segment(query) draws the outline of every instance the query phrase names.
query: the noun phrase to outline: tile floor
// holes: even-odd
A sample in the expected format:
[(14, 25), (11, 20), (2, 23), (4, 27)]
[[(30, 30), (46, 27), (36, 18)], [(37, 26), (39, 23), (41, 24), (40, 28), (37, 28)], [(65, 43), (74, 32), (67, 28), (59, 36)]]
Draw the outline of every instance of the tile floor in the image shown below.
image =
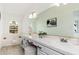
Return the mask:
[(14, 46), (10, 46), (2, 47), (0, 50), (0, 55), (23, 55), (24, 54), (23, 49), (19, 46), (21, 45), (12, 45)]

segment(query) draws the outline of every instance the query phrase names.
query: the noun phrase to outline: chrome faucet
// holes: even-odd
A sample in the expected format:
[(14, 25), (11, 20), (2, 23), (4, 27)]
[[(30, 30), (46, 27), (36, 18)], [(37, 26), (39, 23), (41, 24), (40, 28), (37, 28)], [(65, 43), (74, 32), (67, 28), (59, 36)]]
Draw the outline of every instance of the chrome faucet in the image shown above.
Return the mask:
[(63, 42), (68, 42), (67, 39), (63, 38), (61, 38), (60, 41)]

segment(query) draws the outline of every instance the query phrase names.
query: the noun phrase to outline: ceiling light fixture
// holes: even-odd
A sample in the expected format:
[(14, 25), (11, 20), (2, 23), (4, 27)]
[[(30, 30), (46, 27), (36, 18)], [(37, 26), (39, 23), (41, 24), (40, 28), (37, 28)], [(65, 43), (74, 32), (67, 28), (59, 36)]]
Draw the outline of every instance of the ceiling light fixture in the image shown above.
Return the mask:
[(54, 5), (59, 6), (60, 6), (60, 3), (54, 3)]
[(30, 19), (35, 18), (37, 17), (37, 13), (36, 12), (32, 12), (29, 16)]
[(63, 5), (67, 5), (67, 3), (62, 3)]
[(59, 7), (61, 4), (63, 5), (67, 5), (67, 3), (53, 3), (50, 5), (50, 7), (57, 6)]

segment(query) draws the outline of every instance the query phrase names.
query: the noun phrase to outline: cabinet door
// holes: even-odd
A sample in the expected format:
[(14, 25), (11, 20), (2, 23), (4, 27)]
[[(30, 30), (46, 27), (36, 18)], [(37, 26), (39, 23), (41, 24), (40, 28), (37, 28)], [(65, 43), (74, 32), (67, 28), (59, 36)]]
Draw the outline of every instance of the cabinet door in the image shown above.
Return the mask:
[(39, 49), (38, 48), (37, 55), (48, 55), (42, 51)]
[(39, 44), (38, 45), (40, 50), (48, 54), (49, 55), (61, 55), (63, 54), (59, 53), (60, 52), (53, 49), (54, 48), (51, 49), (43, 45)]
[(26, 55), (35, 55), (36, 53), (36, 48), (35, 48), (31, 46), (28, 46), (24, 48), (25, 52), (24, 50), (25, 54)]
[[(38, 56), (39, 54), (48, 55), (61, 55), (63, 54), (59, 51), (55, 51), (57, 50), (53, 48), (51, 49), (48, 47), (37, 42), (33, 41), (32, 41), (34, 45), (38, 46), (37, 50), (38, 48), (37, 52)], [(40, 50), (39, 51), (39, 49), (40, 49)]]

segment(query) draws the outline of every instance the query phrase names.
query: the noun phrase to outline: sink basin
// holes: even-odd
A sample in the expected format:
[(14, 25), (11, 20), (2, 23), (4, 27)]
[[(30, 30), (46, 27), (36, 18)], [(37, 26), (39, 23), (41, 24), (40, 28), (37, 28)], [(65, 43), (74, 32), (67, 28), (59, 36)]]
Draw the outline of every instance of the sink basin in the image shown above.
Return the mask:
[(79, 39), (71, 39), (70, 38), (69, 43), (75, 45), (79, 45)]

